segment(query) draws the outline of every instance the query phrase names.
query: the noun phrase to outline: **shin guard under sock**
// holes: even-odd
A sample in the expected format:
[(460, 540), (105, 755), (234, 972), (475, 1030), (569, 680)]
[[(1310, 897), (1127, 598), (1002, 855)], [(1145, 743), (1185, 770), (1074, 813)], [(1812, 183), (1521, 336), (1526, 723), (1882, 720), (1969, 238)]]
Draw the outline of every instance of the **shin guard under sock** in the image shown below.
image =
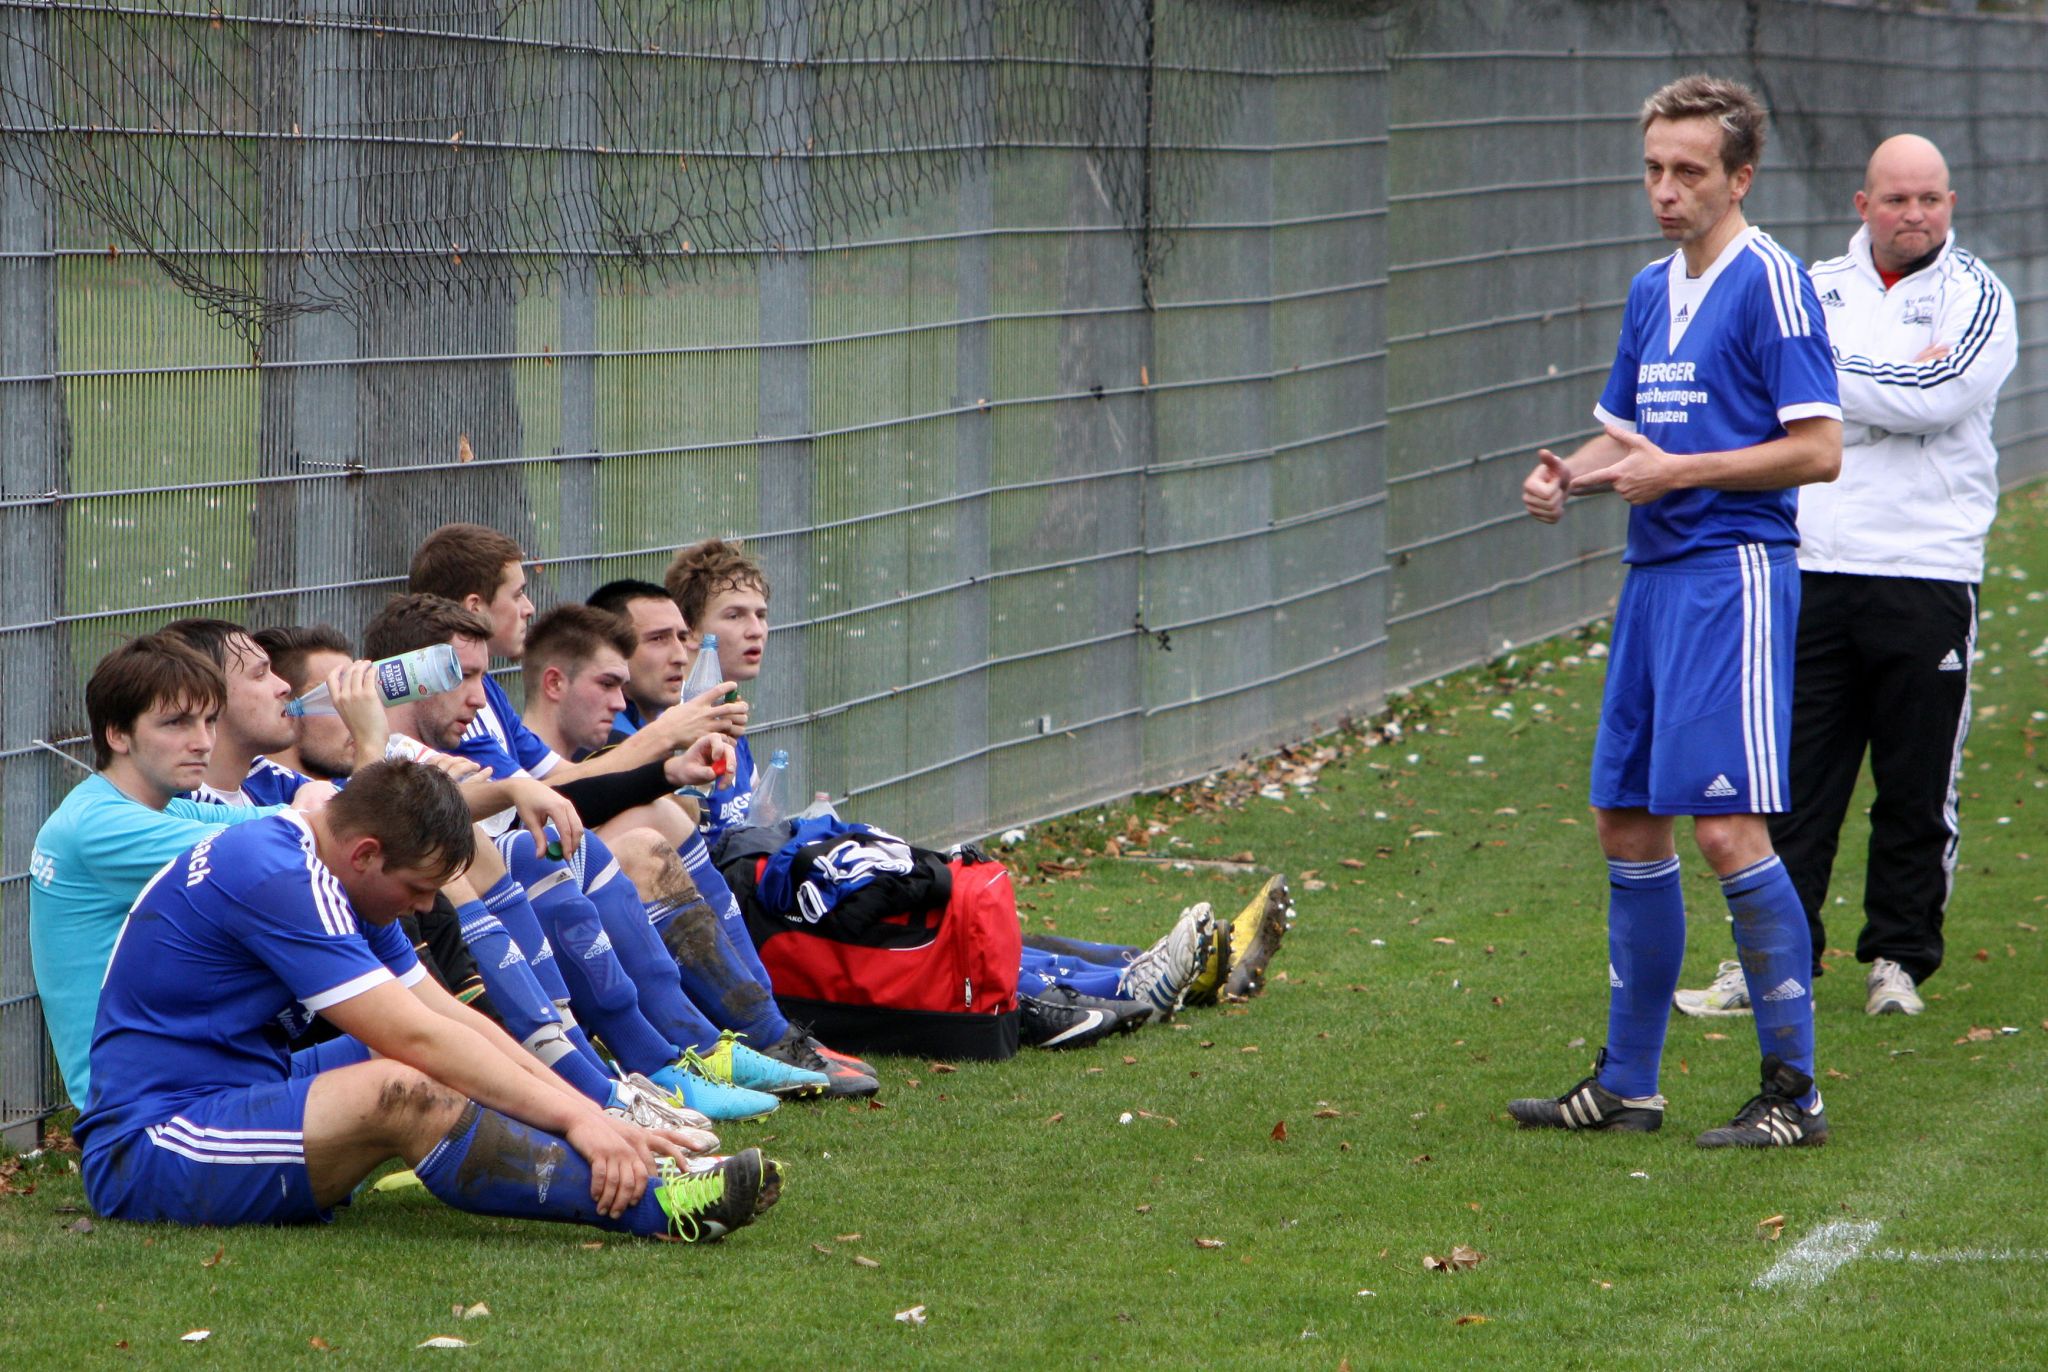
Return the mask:
[(711, 859), (701, 833), (694, 833), (676, 850), (697, 889), (719, 918), (733, 949), (737, 964), (766, 991), (772, 994), (771, 979), (759, 958), (736, 898)]
[(540, 925), (558, 950), (562, 973), (579, 1021), (589, 1026), (628, 1071), (651, 1073), (673, 1063), (680, 1055), (680, 1046), (669, 1043), (640, 1011), (637, 988), (620, 964), (598, 914), (564, 869), (560, 881), (529, 893)]
[(1685, 919), (1678, 858), (1673, 857), (1647, 862), (1609, 860), (1610, 880), (1609, 936), (1610, 954), (1610, 1010), (1605, 1060), (1599, 1074), (1600, 1086), (1625, 1098), (1655, 1096), (1672, 1001), (1681, 972), (1685, 940)]
[(1761, 1053), (1776, 1056), (1811, 1077), (1815, 1069), (1815, 1028), (1810, 978), (1812, 966), (1811, 938), (1802, 903), (1781, 861), (1775, 854), (1720, 880), (1733, 920), (1734, 935), (1747, 984)]
[[(585, 894), (596, 909), (619, 962), (637, 988), (641, 1011), (658, 1032), (670, 1041), (708, 1053), (718, 1044), (719, 1031), (684, 992), (677, 964), (650, 923), (645, 907), (632, 884), (613, 867), (608, 874), (601, 871)], [(586, 847), (595, 837), (586, 836)]]
[(657, 1184), (650, 1182), (645, 1195), (618, 1220), (600, 1215), (592, 1198), (589, 1164), (564, 1140), (470, 1101), (453, 1127), (413, 1169), (425, 1188), (448, 1205), (474, 1213), (587, 1224), (617, 1232), (647, 1235), (668, 1233), (669, 1221), (657, 1198)]
[(748, 973), (730, 939), (724, 936), (724, 923), (703, 899), (663, 902), (646, 907), (645, 918), (658, 935), (676, 967), (682, 989), (715, 1025), (745, 1033), (750, 1043), (762, 1050), (782, 1040), (790, 1028), (767, 988)]

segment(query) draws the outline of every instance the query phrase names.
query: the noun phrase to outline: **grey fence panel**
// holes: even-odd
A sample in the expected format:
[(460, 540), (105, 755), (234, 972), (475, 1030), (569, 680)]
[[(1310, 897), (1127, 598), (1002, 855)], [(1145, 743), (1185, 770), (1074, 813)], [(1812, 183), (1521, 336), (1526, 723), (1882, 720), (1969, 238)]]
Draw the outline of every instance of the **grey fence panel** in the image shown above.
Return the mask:
[(929, 842), (974, 835), (1191, 776), (1377, 707), (1389, 691), (1603, 614), (1620, 580), (1621, 503), (1588, 497), (1555, 529), (1522, 517), (1516, 492), (1536, 449), (1586, 437), (1630, 274), (1665, 250), (1642, 212), (1636, 108), (1651, 87), (1701, 67), (1756, 81), (1776, 117), (1751, 216), (1807, 257), (1840, 252), (1869, 146), (1905, 127), (1943, 142), (1962, 198), (1957, 229), (2013, 287), (2024, 343), (1998, 419), (2009, 481), (2048, 474), (2048, 33), (2041, 21), (1818, 4), (1291, 0), (884, 0), (864, 7), (725, 0), (520, 5), (498, 0), (251, 0), (205, 8), (0, 0), (0, 1030), (0, 1132), (18, 1142), (60, 1101), (29, 972), (27, 889), (34, 830), (80, 772), (32, 739), (84, 756), (81, 684), (104, 651), (181, 613), (218, 613), (259, 625), (322, 617), (354, 632), (403, 581), (417, 539), (450, 519), (496, 525), (523, 543), (542, 606), (624, 575), (658, 580), (676, 547), (711, 534), (744, 537), (774, 585), (769, 671), (750, 691), (757, 756), (788, 749), (793, 787)]

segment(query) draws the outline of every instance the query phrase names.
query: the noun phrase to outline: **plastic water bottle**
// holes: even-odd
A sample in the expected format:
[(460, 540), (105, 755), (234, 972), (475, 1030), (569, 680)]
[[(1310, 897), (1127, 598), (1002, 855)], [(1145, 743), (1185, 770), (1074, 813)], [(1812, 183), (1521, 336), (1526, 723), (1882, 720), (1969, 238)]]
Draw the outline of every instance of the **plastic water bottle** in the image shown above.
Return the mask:
[(788, 751), (777, 749), (771, 755), (769, 764), (754, 789), (745, 820), (747, 825), (765, 825), (774, 823), (781, 818), (782, 803), (780, 796), (785, 785), (789, 759)]
[[(463, 671), (453, 644), (441, 643), (374, 662), (375, 680), (386, 708), (452, 689), (461, 683)], [(324, 682), (286, 704), (284, 714), (294, 717), (337, 714), (328, 686)]]
[(718, 686), (723, 680), (719, 657), (716, 633), (707, 633), (703, 636), (682, 692), (683, 701), (692, 700)]
[(839, 820), (839, 816), (828, 792), (820, 791), (814, 793), (812, 803), (794, 817), (801, 823), (819, 819)]

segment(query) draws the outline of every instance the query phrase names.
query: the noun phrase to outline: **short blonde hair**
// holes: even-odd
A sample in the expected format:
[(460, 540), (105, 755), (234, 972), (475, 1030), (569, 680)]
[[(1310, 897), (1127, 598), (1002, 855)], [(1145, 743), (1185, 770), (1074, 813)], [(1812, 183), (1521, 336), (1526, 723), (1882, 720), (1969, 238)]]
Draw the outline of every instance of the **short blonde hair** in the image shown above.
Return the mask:
[(1645, 131), (1655, 120), (1712, 119), (1721, 128), (1721, 159), (1725, 171), (1732, 173), (1744, 165), (1755, 166), (1760, 162), (1764, 149), (1768, 111), (1754, 91), (1740, 82), (1704, 74), (1693, 74), (1674, 80), (1651, 95), (1640, 110), (1640, 125)]

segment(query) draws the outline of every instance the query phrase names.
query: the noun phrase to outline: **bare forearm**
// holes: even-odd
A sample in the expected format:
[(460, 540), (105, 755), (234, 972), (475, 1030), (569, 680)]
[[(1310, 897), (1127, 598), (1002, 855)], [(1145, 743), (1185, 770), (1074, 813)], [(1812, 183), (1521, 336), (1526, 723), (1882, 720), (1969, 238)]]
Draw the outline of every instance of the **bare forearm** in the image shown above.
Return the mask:
[(427, 1013), (408, 1026), (387, 1045), (372, 1045), (381, 1053), (414, 1068), (480, 1104), (552, 1133), (563, 1134), (582, 1116), (597, 1109), (592, 1102), (529, 1074), (470, 1026), (447, 1017)]
[(1744, 449), (1700, 454), (1667, 454), (1675, 465), (1673, 486), (1740, 492), (1772, 491), (1836, 479), (1841, 463), (1841, 422), (1819, 418), (1796, 421), (1786, 436)]
[(431, 987), (433, 994), (420, 996), (431, 1010), (456, 1023), (464, 1025), (476, 1033), (513, 1065), (551, 1091), (566, 1093), (578, 1100), (583, 1098), (548, 1066), (508, 1034), (501, 1026), (449, 994), (430, 981), (420, 983), (416, 990)]

